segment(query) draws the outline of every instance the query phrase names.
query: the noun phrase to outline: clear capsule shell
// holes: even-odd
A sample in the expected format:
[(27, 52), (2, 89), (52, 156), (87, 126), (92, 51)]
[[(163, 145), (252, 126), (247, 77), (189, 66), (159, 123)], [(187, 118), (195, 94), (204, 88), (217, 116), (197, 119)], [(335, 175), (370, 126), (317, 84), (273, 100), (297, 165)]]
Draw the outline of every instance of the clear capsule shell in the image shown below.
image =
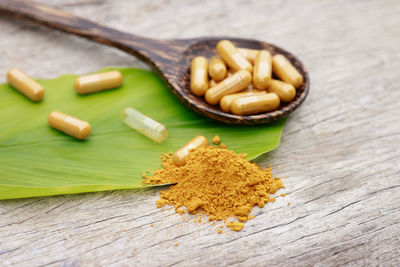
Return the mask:
[(121, 113), (121, 119), (126, 125), (135, 130), (139, 132), (149, 138), (155, 142), (160, 143), (164, 141), (168, 138), (168, 131), (166, 127), (162, 124), (148, 117), (136, 110), (130, 107), (126, 107)]

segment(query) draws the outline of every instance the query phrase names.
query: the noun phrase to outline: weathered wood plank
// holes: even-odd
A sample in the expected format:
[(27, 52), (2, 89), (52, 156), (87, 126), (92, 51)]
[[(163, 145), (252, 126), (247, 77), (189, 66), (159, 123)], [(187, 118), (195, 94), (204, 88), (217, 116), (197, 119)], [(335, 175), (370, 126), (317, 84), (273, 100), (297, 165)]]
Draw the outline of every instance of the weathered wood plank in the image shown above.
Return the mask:
[[(209, 1), (205, 4), (198, 1), (103, 1), (53, 0), (50, 4), (76, 14), (122, 30), (150, 37), (179, 38), (212, 35), (228, 35), (261, 39), (281, 46), (297, 55), (307, 66), (311, 76), (311, 92), (304, 105), (289, 118), (280, 147), (259, 160), (260, 165), (274, 165), (274, 173), (284, 178), (286, 197), (255, 211), (256, 218), (248, 222), (242, 232), (217, 234), (216, 225), (184, 222), (183, 218), (169, 210), (162, 211), (155, 208), (158, 190), (112, 192), (4, 201), (0, 201), (0, 265), (58, 265), (77, 266), (95, 262), (100, 265), (229, 265), (280, 265), (285, 266), (318, 265), (400, 265), (400, 127), (398, 116), (400, 109), (400, 49), (400, 3), (396, 1), (247, 1)], [(145, 67), (141, 62), (119, 51), (37, 26), (0, 17), (0, 73), (5, 73), (10, 67), (17, 66), (36, 77), (55, 77), (64, 73), (86, 73), (108, 65)], [(6, 81), (2, 75), (0, 82)]]

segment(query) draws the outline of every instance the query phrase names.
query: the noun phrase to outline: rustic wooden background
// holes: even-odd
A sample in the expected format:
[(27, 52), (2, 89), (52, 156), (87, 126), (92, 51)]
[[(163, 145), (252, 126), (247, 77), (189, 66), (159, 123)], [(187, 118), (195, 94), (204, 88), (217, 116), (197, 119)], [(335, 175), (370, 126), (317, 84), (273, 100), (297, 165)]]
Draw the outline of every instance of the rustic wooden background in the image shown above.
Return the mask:
[[(184, 222), (182, 216), (155, 208), (158, 190), (138, 191), (124, 191), (0, 201), (0, 265), (33, 266), (51, 265), (58, 266), (113, 265), (117, 266), (176, 265), (181, 266), (204, 265), (294, 266), (311, 265), (329, 266), (342, 265), (386, 265), (399, 266), (400, 258), (400, 2), (396, 0), (374, 1), (318, 0), (298, 1), (195, 1), (164, 0), (160, 1), (98, 0), (41, 0), (62, 9), (121, 30), (155, 38), (176, 38), (227, 35), (265, 40), (279, 45), (297, 55), (307, 66), (311, 76), (311, 92), (303, 106), (290, 117), (284, 131), (280, 147), (259, 160), (262, 166), (273, 165), (275, 174), (283, 177), (287, 196), (261, 209), (255, 209), (256, 218), (248, 222), (242, 232), (227, 231), (217, 235), (216, 225)], [(7, 69), (17, 66), (36, 77), (50, 78), (65, 73), (85, 73), (107, 66), (126, 66), (145, 67), (141, 62), (123, 52), (45, 28), (0, 17), (0, 82), (4, 82)]]

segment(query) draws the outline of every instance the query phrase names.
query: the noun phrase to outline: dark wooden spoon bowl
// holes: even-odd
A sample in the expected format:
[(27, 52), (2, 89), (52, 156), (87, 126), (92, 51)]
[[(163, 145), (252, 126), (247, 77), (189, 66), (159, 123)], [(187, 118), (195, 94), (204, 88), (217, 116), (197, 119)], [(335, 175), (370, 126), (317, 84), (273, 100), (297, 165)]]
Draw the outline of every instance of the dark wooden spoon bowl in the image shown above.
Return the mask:
[[(94, 41), (118, 48), (143, 60), (164, 80), (174, 95), (190, 109), (204, 116), (224, 122), (234, 124), (263, 124), (286, 116), (295, 110), (305, 99), (308, 93), (310, 84), (308, 73), (303, 65), (295, 56), (279, 47), (261, 41), (224, 37), (218, 37), (177, 40), (160, 40), (150, 39), (118, 31), (72, 15), (54, 8), (32, 2), (16, 0), (0, 0), (0, 14), (27, 20), (93, 40)], [(200, 55), (208, 57), (216, 54), (216, 43), (224, 38), (230, 40), (239, 47), (255, 49), (264, 49), (270, 51), (272, 55), (279, 54), (285, 55), (304, 77), (303, 83), (297, 90), (296, 97), (292, 102), (282, 105), (276, 111), (246, 116), (240, 116), (223, 112), (218, 106), (210, 105), (205, 102), (204, 98), (193, 95), (190, 90), (190, 67), (193, 57)]]

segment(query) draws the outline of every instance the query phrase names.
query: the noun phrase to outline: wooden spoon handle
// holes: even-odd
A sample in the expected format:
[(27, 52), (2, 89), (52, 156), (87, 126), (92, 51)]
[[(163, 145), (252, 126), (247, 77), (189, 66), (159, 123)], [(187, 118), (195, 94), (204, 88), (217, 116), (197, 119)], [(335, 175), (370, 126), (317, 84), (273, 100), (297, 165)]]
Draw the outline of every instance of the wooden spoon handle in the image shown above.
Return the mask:
[(169, 42), (145, 38), (122, 32), (112, 29), (79, 17), (67, 13), (61, 10), (29, 1), (13, 0), (0, 0), (0, 14), (4, 14), (13, 17), (27, 20), (69, 33), (93, 40), (93, 41), (116, 47), (136, 56), (148, 63), (156, 58), (157, 51), (161, 49), (165, 50), (165, 46)]

